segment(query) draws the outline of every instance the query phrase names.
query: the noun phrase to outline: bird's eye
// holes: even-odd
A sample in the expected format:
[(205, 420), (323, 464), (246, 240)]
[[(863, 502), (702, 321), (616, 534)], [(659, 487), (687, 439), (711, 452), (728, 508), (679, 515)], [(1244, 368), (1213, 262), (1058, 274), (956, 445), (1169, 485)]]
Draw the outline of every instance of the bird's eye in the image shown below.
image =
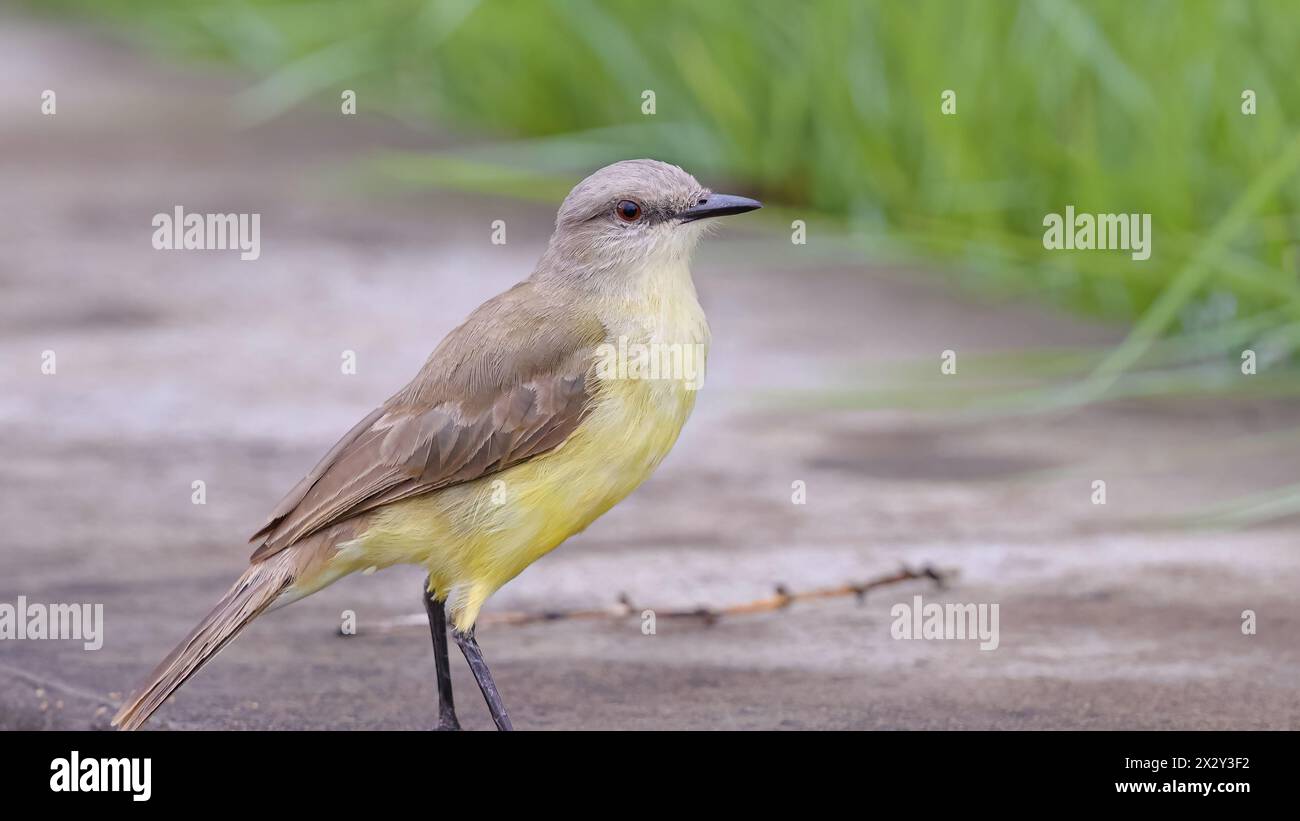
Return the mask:
[(616, 212), (620, 219), (626, 222), (634, 222), (641, 218), (642, 211), (641, 206), (633, 200), (621, 200), (616, 207)]

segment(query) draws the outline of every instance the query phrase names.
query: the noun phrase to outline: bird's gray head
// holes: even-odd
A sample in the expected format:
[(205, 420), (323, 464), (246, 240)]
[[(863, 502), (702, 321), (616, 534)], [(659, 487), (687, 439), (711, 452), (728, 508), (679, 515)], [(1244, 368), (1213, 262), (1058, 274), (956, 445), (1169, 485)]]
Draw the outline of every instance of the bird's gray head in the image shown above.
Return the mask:
[(680, 167), (649, 159), (620, 161), (596, 171), (573, 188), (559, 209), (547, 261), (570, 269), (570, 275), (597, 276), (619, 270), (635, 270), (646, 265), (665, 265), (687, 261), (709, 218), (746, 212), (762, 207), (760, 202), (747, 198), (713, 193)]

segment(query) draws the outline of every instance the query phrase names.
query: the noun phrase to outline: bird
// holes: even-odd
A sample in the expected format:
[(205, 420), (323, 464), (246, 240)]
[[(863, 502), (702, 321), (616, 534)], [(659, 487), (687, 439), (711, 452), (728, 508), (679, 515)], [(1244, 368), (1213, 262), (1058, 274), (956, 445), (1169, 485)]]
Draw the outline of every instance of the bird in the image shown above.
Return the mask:
[[(752, 198), (714, 193), (677, 165), (639, 158), (606, 165), (579, 182), (561, 203), (547, 247), (529, 277), (480, 305), (436, 347), (414, 379), (349, 430), (283, 499), (254, 536), (250, 564), (205, 618), (157, 666), (111, 720), (121, 730), (137, 729), (181, 686), (261, 614), (297, 601), (354, 572), (410, 563), (428, 569), (422, 594), (432, 636), (438, 697), (438, 730), (460, 730), (451, 685), (447, 632), (465, 657), (498, 731), (514, 727), (474, 633), (484, 601), (524, 569), (586, 527), (637, 488), (670, 452), (694, 406), (701, 379), (680, 352), (706, 357), (711, 334), (689, 270), (692, 253), (712, 218), (752, 211), (763, 205)], [(678, 367), (651, 367), (663, 346), (678, 346), (663, 360)], [(610, 363), (636, 350), (638, 361)]]

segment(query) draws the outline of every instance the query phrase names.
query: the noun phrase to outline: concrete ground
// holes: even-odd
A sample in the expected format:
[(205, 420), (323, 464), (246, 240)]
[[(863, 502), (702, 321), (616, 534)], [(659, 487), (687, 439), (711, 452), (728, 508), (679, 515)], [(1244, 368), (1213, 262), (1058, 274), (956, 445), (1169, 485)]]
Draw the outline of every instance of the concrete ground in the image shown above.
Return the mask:
[[(945, 590), (918, 582), (769, 613), (703, 623), (662, 619), (649, 637), (636, 619), (483, 626), (478, 634), (518, 728), (678, 729), (1039, 728), (1300, 728), (1300, 567), (1296, 520), (1230, 533), (1170, 527), (1168, 520), (1295, 480), (1300, 410), (1281, 402), (1168, 399), (1116, 403), (1069, 413), (971, 420), (944, 413), (792, 406), (774, 396), (879, 386), (907, 365), (938, 375), (938, 353), (1111, 344), (1119, 333), (1021, 305), (981, 303), (951, 292), (938, 276), (849, 265), (819, 253), (815, 221), (809, 246), (790, 246), (784, 225), (771, 217), (729, 226), (700, 250), (695, 276), (716, 337), (706, 387), (677, 449), (641, 491), (499, 592), (486, 613), (608, 606), (623, 592), (641, 607), (721, 606), (768, 595), (778, 582), (796, 590), (854, 581), (928, 563), (960, 572)], [(0, 728), (102, 728), (118, 702), (225, 590), (247, 561), (246, 536), (343, 431), (412, 375), (438, 340), (480, 301), (526, 275), (547, 238), (554, 208), (452, 193), (381, 193), (354, 185), (355, 162), (375, 149), (428, 147), (438, 139), (373, 119), (298, 112), (258, 127), (238, 128), (230, 114), (237, 81), (142, 58), (95, 35), (7, 16), (0, 28), (0, 391), (0, 601), (102, 602), (106, 641), (96, 652), (70, 641), (0, 641)], [(427, 633), (418, 623), (420, 570), (404, 568), (345, 581), (259, 621), (155, 716), (154, 728), (429, 728), (435, 721), (434, 675)], [(181, 203), (189, 210), (262, 213), (262, 258), (242, 263), (234, 253), (153, 251), (150, 218)], [(1000, 647), (985, 653), (970, 641), (894, 641), (889, 608), (919, 593), (931, 601), (999, 604)], [(463, 724), (491, 727), (464, 664), (452, 659)], [(489, 243), (491, 220), (507, 220), (509, 244)], [(57, 115), (39, 114), (41, 90), (57, 90)], [(357, 613), (358, 635), (339, 635), (342, 611)], [(1107, 505), (1091, 504), (1093, 479), (1107, 481)], [(1258, 634), (1242, 635), (1241, 612), (1257, 612)], [(342, 351), (356, 352), (357, 374), (340, 373)], [(57, 374), (40, 373), (43, 351), (56, 352)], [(791, 504), (792, 482), (806, 482), (807, 504)], [(195, 480), (206, 483), (206, 505), (190, 503)]]

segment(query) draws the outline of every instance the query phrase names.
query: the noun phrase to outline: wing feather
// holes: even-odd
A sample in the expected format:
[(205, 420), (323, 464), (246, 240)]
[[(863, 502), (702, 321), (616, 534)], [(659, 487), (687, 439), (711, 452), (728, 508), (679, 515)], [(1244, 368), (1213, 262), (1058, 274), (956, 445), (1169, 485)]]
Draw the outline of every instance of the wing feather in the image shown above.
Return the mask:
[(253, 562), (263, 559), (324, 528), (383, 505), (486, 476), (554, 449), (578, 428), (591, 403), (588, 375), (596, 346), (605, 339), (605, 330), (594, 318), (576, 313), (572, 306), (541, 300), (528, 281), (483, 305), (439, 346), (414, 381), (350, 430), (276, 508), (267, 522), (254, 536)]

